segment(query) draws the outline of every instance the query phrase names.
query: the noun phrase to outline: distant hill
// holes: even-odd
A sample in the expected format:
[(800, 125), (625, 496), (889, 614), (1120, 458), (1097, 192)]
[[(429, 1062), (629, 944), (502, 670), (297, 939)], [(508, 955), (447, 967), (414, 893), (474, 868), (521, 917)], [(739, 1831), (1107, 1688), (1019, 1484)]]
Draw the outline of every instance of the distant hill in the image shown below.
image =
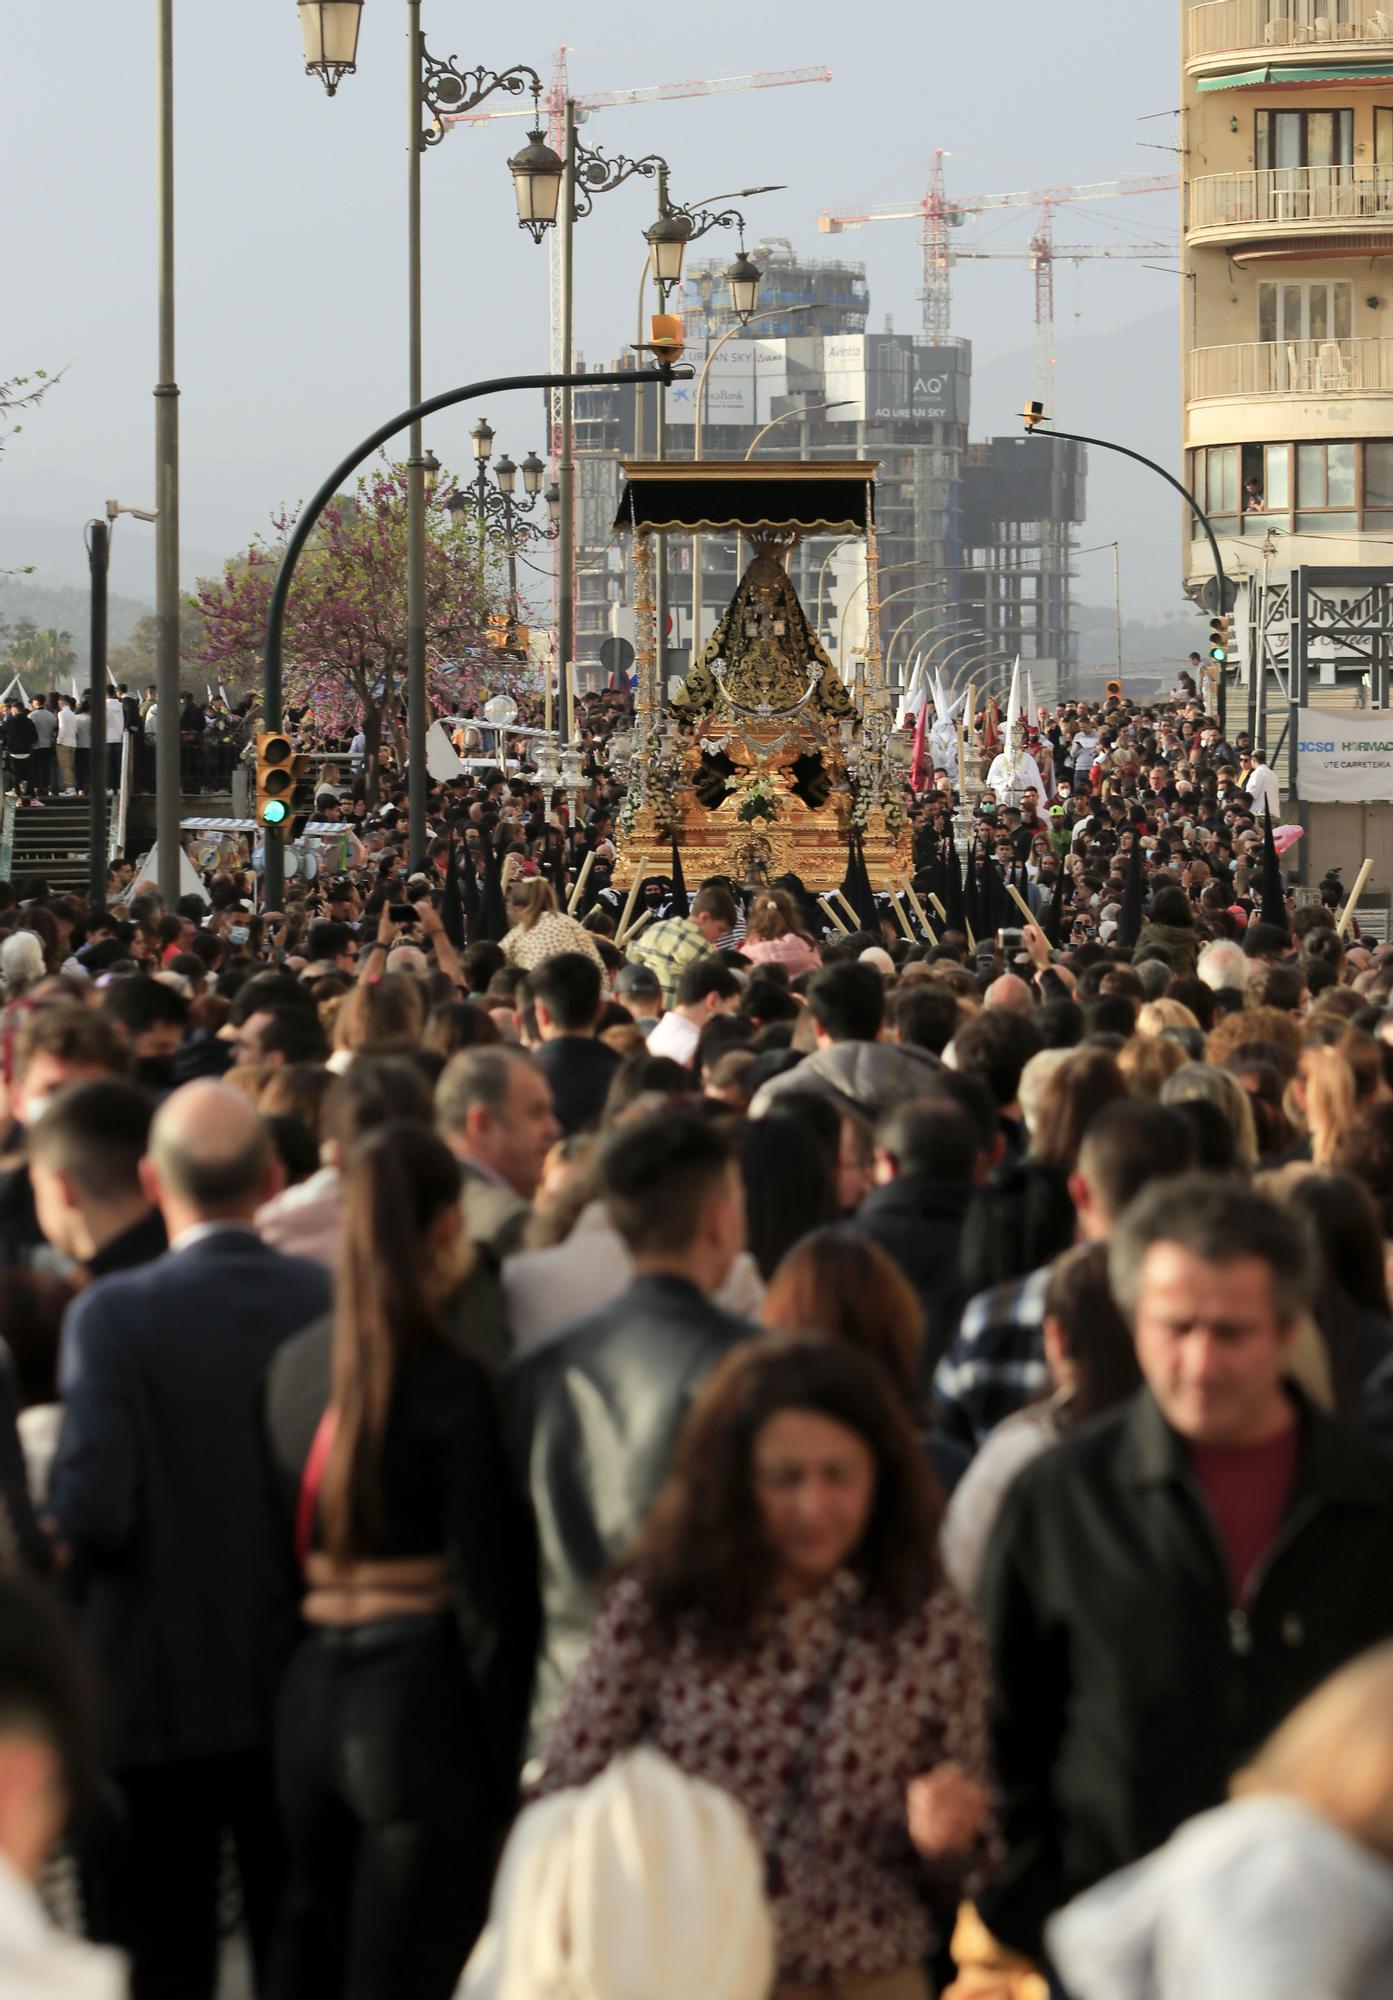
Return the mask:
[[(87, 589), (71, 585), (45, 585), (26, 578), (0, 577), (0, 626), (11, 626), (26, 618), (40, 629), (55, 628), (69, 632), (78, 661), (78, 676), (85, 674), (90, 658), (90, 598)], [(153, 609), (152, 603), (111, 593), (108, 599), (108, 636), (111, 646), (129, 641), (139, 620)]]

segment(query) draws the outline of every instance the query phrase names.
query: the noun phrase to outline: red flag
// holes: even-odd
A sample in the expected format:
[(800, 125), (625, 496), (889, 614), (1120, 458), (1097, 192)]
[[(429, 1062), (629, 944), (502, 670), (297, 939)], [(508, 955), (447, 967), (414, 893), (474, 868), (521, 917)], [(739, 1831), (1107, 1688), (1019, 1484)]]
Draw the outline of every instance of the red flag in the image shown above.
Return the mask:
[(927, 702), (920, 708), (915, 727), (910, 780), (912, 789), (916, 794), (926, 790), (928, 777), (926, 762), (926, 729), (928, 706)]

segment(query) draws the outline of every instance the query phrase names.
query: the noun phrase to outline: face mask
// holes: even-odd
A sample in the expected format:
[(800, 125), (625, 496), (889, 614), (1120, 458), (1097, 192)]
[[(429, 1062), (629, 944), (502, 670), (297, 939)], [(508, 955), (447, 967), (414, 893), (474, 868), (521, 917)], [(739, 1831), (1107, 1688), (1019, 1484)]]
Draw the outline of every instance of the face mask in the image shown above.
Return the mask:
[(250, 934), (247, 926), (231, 926), (228, 933), (229, 942), (240, 945), (248, 943)]

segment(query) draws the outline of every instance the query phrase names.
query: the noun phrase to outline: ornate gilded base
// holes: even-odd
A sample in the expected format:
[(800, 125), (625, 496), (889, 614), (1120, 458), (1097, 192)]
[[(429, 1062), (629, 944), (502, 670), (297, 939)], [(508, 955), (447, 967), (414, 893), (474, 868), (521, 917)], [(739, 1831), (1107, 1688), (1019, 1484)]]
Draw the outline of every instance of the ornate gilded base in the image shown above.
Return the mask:
[[(796, 799), (785, 799), (777, 819), (740, 820), (733, 798), (714, 811), (704, 809), (689, 790), (678, 793), (678, 846), (685, 878), (690, 892), (711, 875), (728, 875), (738, 883), (773, 880), (781, 875), (795, 873), (811, 892), (825, 892), (842, 883), (847, 864), (850, 799), (843, 793), (815, 812)], [(890, 890), (912, 873), (912, 837), (907, 825), (896, 836), (886, 827), (884, 810), (874, 808), (864, 834), (865, 859), (874, 888)], [(670, 850), (666, 833), (659, 830), (652, 808), (644, 805), (637, 814), (631, 831), (620, 838), (613, 877), (616, 886), (628, 888), (646, 856), (646, 874), (666, 874)]]

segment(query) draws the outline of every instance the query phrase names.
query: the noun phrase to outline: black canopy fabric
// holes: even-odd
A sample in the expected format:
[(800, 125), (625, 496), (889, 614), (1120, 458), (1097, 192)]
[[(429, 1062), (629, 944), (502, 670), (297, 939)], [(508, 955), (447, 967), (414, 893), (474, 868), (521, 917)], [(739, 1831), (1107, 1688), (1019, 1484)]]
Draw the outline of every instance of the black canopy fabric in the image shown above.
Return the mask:
[(795, 529), (804, 533), (865, 533), (874, 523), (875, 461), (776, 461), (764, 460), (705, 463), (690, 461), (634, 462), (623, 467), (626, 478), (614, 524), (617, 529), (649, 531), (662, 530), (757, 531), (761, 529)]

